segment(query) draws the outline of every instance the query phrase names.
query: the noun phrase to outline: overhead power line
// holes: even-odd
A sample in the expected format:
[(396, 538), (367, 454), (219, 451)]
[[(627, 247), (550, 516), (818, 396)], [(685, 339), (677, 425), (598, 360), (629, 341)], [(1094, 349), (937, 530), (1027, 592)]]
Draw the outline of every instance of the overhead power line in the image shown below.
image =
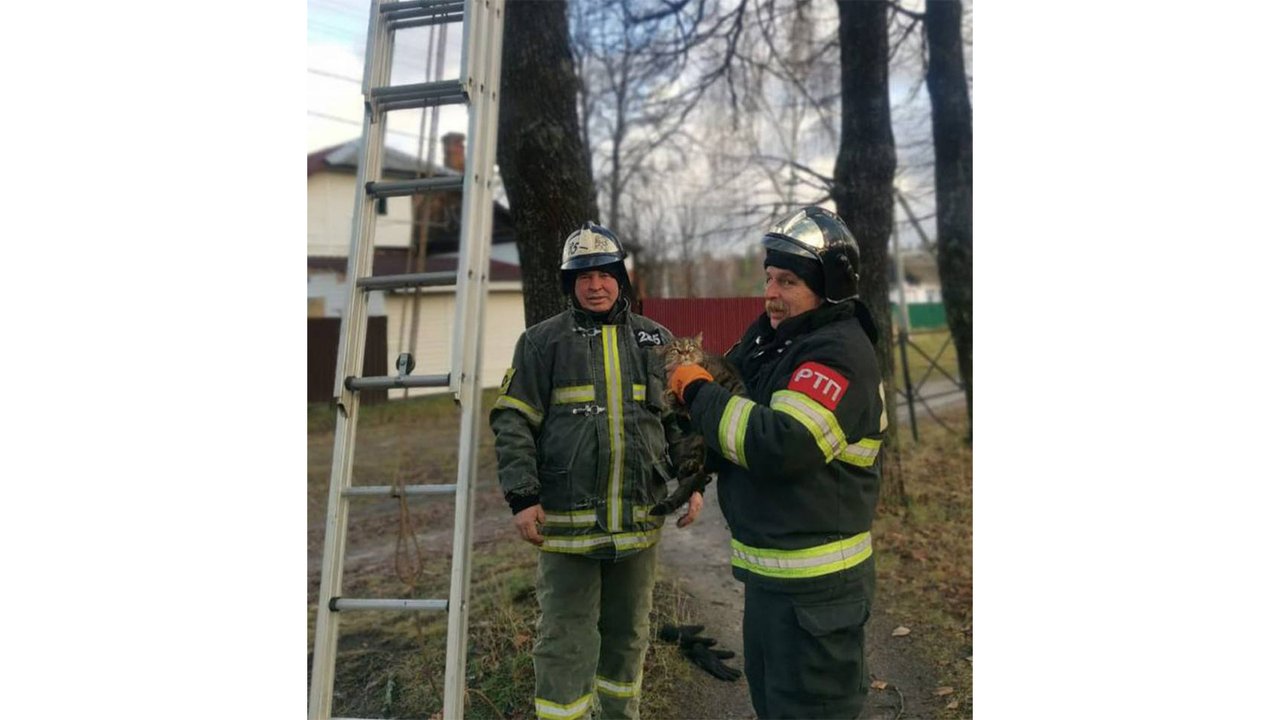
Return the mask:
[(307, 68), (307, 72), (314, 74), (340, 80), (349, 81), (358, 84), (362, 84), (362, 79), (343, 75), (315, 68)]
[[(340, 117), (309, 109), (307, 112), (308, 115), (336, 122), (357, 126), (363, 126), (363, 121)], [(387, 132), (416, 139), (419, 137), (419, 133), (410, 132), (388, 127)]]

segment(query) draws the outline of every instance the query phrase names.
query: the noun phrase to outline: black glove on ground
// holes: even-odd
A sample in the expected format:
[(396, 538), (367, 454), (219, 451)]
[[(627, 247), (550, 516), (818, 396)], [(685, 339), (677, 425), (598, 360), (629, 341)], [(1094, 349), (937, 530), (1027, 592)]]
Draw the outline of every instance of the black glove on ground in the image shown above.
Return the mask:
[(737, 680), (742, 674), (740, 670), (726, 665), (721, 661), (722, 654), (727, 652), (730, 657), (733, 652), (714, 650), (703, 644), (696, 643), (681, 647), (681, 652), (696, 665), (718, 679), (731, 682)]
[(732, 651), (711, 648), (717, 643), (715, 639), (698, 635), (705, 628), (700, 625), (675, 626), (668, 624), (661, 627), (658, 632), (659, 638), (667, 642), (678, 643), (682, 654), (699, 667), (718, 679), (732, 682), (741, 677), (741, 670), (725, 665), (721, 660), (735, 657)]
[[(672, 643), (680, 642), (689, 639), (695, 638), (705, 627), (701, 625), (691, 625), (677, 626), (669, 624), (665, 624), (658, 630), (658, 636), (661, 640)], [(710, 644), (714, 644), (715, 640), (711, 640)]]

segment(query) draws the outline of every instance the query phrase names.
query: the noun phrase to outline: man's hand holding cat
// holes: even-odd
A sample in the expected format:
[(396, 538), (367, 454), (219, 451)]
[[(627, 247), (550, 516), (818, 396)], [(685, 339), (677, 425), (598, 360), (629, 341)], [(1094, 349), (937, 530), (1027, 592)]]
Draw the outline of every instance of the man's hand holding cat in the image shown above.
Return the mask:
[(668, 386), (680, 403), (684, 404), (684, 390), (691, 383), (697, 380), (703, 380), (714, 382), (713, 376), (704, 368), (700, 365), (694, 364), (684, 364), (674, 368), (668, 378)]
[(693, 523), (697, 518), (703, 506), (703, 496), (701, 492), (695, 491), (690, 496), (687, 507), (687, 511), (677, 522), (677, 527), (683, 528)]

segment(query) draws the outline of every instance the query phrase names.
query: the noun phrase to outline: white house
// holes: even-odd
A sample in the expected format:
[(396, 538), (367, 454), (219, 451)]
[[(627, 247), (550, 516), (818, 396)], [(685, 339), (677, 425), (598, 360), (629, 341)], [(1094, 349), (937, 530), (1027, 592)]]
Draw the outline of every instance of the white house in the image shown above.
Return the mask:
[(900, 293), (896, 275), (897, 269), (896, 263), (891, 264), (890, 273), (889, 300), (896, 304), (901, 302), (901, 295), (905, 294), (907, 304), (942, 303), (940, 279), (935, 254), (923, 249), (908, 249), (902, 251), (903, 281), (904, 293)]
[[(345, 308), (348, 279), (346, 273), (356, 195), (355, 175), (359, 150), (358, 140), (308, 154), (308, 318), (341, 318)], [(435, 192), (425, 199), (408, 196), (381, 200), (376, 219), (374, 276), (417, 272), (416, 239), (425, 238), (424, 272), (457, 270), (459, 192)], [(403, 352), (411, 352), (415, 359), (414, 375), (449, 373), (454, 305), (454, 287), (421, 288), (417, 290), (370, 291), (369, 315), (387, 317), (386, 354), (388, 365), (381, 374), (394, 375), (396, 358)], [(484, 313), (482, 384), (487, 387), (499, 385), (512, 357), (516, 341), (524, 328), (524, 311), (519, 264), (514, 242), (514, 229), (507, 209), (494, 203), (489, 292)], [(445, 167), (429, 169), (428, 175), (457, 175), (463, 166), (463, 136), (450, 133), (443, 138)], [(417, 159), (387, 148), (383, 162), (385, 179), (413, 178), (418, 172)], [(443, 391), (437, 388), (414, 388), (409, 396)], [(404, 396), (406, 391), (394, 390), (387, 394), (393, 400)], [(380, 372), (365, 368), (366, 376)]]

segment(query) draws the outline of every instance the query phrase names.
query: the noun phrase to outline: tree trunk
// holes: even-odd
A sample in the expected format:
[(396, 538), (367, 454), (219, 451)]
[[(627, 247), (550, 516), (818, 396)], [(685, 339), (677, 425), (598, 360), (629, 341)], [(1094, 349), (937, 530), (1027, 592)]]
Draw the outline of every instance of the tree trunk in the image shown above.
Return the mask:
[(893, 222), (893, 181), (896, 165), (895, 146), (891, 123), (888, 84), (888, 52), (887, 3), (882, 0), (837, 1), (840, 17), (841, 86), (842, 104), (840, 144), (836, 161), (833, 194), (838, 214), (845, 220), (858, 242), (860, 253), (860, 297), (869, 307), (881, 334), (876, 347), (880, 371), (885, 385), (889, 424), (886, 440), (889, 447), (896, 447), (897, 428), (894, 388), (894, 363), (889, 294), (889, 245)]
[(572, 231), (599, 216), (588, 157), (579, 128), (576, 90), (578, 83), (570, 51), (565, 0), (508, 0), (504, 35), (497, 157), (517, 235), (517, 246), (521, 264), (526, 328), (565, 309), (567, 303), (559, 285), (559, 267), (563, 242)]
[(932, 108), (937, 214), (937, 256), (947, 321), (956, 347), (961, 377), (964, 383), (971, 438), (972, 424), (972, 116), (964, 65), (964, 50), (961, 28), (963, 6), (959, 0), (927, 0), (925, 23), (928, 53), (927, 82)]

